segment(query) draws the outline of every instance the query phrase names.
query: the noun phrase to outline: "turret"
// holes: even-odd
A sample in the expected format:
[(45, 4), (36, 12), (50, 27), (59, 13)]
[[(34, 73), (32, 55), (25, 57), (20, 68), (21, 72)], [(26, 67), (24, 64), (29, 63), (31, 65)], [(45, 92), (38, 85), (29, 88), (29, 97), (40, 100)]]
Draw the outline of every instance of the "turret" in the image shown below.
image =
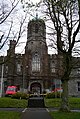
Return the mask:
[(38, 52), (39, 54), (43, 54), (47, 53), (47, 49), (46, 38), (46, 28), (44, 20), (38, 18), (38, 16), (36, 16), (36, 18), (31, 20), (28, 24), (27, 37), (27, 41), (25, 49), (25, 53), (28, 51), (32, 52), (30, 53)]
[(27, 41), (34, 40), (36, 40), (36, 37), (39, 38), (37, 40), (43, 40), (41, 41), (46, 42), (46, 30), (45, 23), (42, 19), (38, 19), (36, 16), (36, 18), (31, 20), (28, 24), (28, 28), (27, 37)]
[(15, 50), (16, 42), (15, 40), (10, 40), (9, 50), (7, 52), (9, 55), (14, 54), (15, 54)]

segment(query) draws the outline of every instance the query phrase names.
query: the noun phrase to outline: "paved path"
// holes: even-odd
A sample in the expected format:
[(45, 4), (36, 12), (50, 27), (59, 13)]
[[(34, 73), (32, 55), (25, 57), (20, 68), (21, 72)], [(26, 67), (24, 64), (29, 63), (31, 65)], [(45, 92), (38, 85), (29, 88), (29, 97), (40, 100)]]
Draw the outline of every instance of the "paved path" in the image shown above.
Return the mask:
[[(50, 111), (58, 111), (58, 109), (50, 108), (26, 108), (22, 111), (22, 115), (21, 119), (52, 119), (52, 118), (49, 114)], [(73, 112), (80, 112), (80, 110), (70, 110)]]
[[(17, 111), (22, 113), (22, 115), (21, 119), (52, 119), (50, 115), (49, 114), (50, 111), (58, 111), (58, 109), (52, 108), (0, 108), (0, 111), (3, 111), (1, 110), (6, 111)], [(76, 110), (78, 109), (70, 110), (73, 112), (80, 112), (80, 109)]]
[(21, 112), (25, 109), (23, 108), (0, 108), (0, 111), (14, 111)]
[(22, 117), (21, 119), (52, 119), (48, 112), (49, 111), (45, 108), (26, 108), (23, 110)]

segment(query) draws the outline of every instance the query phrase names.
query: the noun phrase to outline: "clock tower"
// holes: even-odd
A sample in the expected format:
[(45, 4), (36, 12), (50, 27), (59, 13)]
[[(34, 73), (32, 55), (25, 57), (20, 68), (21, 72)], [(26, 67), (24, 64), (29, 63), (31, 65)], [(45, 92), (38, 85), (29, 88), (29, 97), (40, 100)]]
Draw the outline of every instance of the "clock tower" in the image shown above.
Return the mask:
[(49, 66), (48, 61), (48, 48), (46, 42), (46, 28), (45, 23), (41, 18), (40, 20), (37, 16), (36, 18), (31, 20), (28, 24), (27, 39), (26, 47), (25, 48), (25, 56), (26, 62), (25, 60), (26, 65), (28, 68), (26, 74), (27, 72), (27, 78), (28, 90), (32, 92), (37, 92), (42, 93), (43, 90), (49, 86), (49, 82), (50, 82), (48, 79), (48, 74), (49, 70), (47, 69), (49, 68), (48, 64)]

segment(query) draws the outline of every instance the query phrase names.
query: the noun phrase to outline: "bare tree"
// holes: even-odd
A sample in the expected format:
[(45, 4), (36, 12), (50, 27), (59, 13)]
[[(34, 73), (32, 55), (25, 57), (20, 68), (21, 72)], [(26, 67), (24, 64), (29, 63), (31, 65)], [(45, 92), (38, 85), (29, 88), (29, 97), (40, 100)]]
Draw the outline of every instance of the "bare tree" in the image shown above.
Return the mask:
[[(13, 3), (11, 0), (9, 4), (11, 5), (11, 7), (8, 6), (8, 3), (4, 3), (3, 0), (0, 5), (0, 26), (5, 22), (12, 12), (16, 7), (18, 5), (19, 1), (19, 0), (18, 1), (14, 0)], [(4, 36), (3, 30), (0, 30), (1, 34), (0, 35), (0, 44)], [(2, 44), (0, 47), (0, 50), (2, 48), (7, 40), (7, 38)], [(11, 25), (9, 29), (9, 33), (10, 32), (12, 25)], [(10, 4), (10, 3), (11, 3), (12, 4)], [(12, 24), (12, 23), (11, 22), (11, 24)], [(9, 34), (8, 33), (8, 35), (9, 35)], [(8, 39), (8, 36), (7, 37)]]
[[(2, 2), (0, 8), (0, 50), (6, 49), (6, 47), (9, 43), (10, 40), (16, 40), (15, 48), (16, 47), (18, 47), (20, 43), (19, 42), (19, 41), (23, 34), (26, 28), (24, 24), (26, 23), (27, 15), (28, 15), (29, 7), (25, 14), (24, 15), (23, 8), (21, 12), (19, 8), (20, 6), (20, 0), (12, 0), (12, 1), (10, 0), (8, 4), (8, 1)], [(6, 60), (6, 61), (2, 62), (1, 60), (0, 64), (1, 64), (5, 62), (9, 60), (10, 56), (11, 55), (9, 55)], [(17, 7), (18, 5), (18, 9)], [(22, 6), (21, 7), (22, 9)], [(19, 13), (20, 12), (22, 13)]]
[[(68, 92), (68, 82), (70, 79), (70, 75), (72, 68), (72, 57), (73, 51), (75, 48), (75, 44), (80, 42), (80, 40), (76, 39), (78, 32), (79, 34), (80, 24), (80, 0), (45, 0), (43, 1), (46, 6), (46, 14), (51, 20), (54, 26), (54, 29), (56, 33), (56, 43), (59, 54), (62, 55), (63, 58), (62, 59), (63, 69), (61, 77), (63, 91), (61, 107), (60, 109), (63, 111), (69, 111)], [(53, 40), (54, 42), (54, 39)]]

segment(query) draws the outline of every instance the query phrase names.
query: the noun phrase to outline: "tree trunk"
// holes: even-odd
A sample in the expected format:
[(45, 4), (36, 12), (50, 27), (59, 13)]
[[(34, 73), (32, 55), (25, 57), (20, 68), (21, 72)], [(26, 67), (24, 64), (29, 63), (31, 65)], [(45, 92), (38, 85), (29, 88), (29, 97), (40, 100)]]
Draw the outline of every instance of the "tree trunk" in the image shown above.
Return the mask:
[(68, 80), (64, 79), (63, 81), (62, 79), (62, 89), (63, 87), (62, 100), (60, 110), (60, 111), (69, 112), (70, 111), (69, 107), (68, 94)]

